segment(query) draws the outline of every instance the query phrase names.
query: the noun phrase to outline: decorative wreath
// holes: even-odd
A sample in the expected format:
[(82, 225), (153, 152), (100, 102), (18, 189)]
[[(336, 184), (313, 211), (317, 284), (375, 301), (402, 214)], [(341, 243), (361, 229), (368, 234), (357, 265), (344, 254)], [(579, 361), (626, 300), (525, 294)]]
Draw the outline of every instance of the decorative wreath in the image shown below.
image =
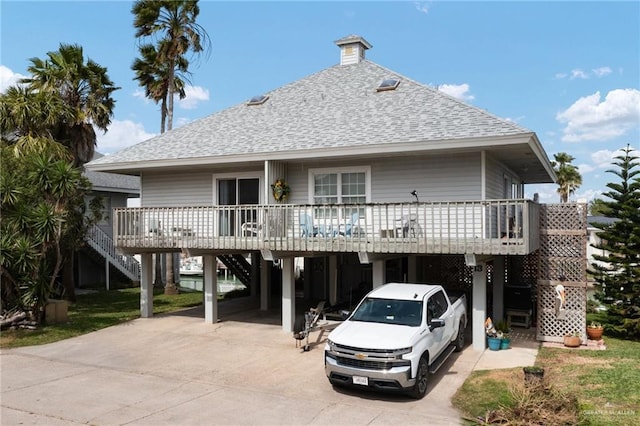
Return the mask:
[(274, 200), (278, 202), (282, 202), (286, 200), (290, 192), (290, 188), (286, 182), (286, 181), (282, 179), (277, 179), (271, 186), (273, 196)]

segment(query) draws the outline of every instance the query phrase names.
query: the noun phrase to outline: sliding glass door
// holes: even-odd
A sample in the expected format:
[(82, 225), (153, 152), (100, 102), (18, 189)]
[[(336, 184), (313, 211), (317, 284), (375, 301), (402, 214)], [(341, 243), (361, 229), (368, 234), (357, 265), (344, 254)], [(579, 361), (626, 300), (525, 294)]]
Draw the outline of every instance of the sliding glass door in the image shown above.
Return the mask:
[[(218, 205), (225, 206), (254, 205), (259, 204), (259, 199), (260, 189), (259, 178), (227, 178), (227, 179), (217, 179), (217, 198)], [(219, 224), (219, 235), (224, 236), (230, 236), (241, 235), (240, 230), (250, 230), (254, 229), (257, 222), (257, 210), (250, 208), (245, 209), (232, 209), (220, 211)], [(237, 210), (240, 215), (235, 215)]]

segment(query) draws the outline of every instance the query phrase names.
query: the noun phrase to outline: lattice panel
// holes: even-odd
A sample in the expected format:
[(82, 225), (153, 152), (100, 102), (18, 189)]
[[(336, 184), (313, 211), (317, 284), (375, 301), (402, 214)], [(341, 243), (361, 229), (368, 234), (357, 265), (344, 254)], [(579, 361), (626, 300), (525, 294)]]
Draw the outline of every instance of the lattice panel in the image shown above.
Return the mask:
[[(586, 325), (586, 281), (587, 207), (583, 204), (566, 203), (541, 205), (540, 214), (540, 249), (538, 253), (537, 328), (538, 340), (555, 341), (562, 341), (564, 336), (578, 331), (584, 342)], [(565, 283), (565, 302), (564, 311), (560, 316), (556, 310), (557, 295), (555, 288), (558, 283)]]
[(547, 235), (541, 236), (541, 253), (543, 256), (562, 257), (583, 257), (586, 252), (586, 232), (575, 235)]
[(538, 255), (538, 251), (526, 255), (523, 259), (522, 270), (522, 278), (523, 282), (535, 288), (537, 281), (539, 264)]
[(555, 306), (556, 304), (556, 295), (555, 286), (544, 285), (538, 284), (538, 294), (537, 337), (539, 340), (554, 341), (562, 341), (564, 335), (578, 332), (583, 340), (585, 340), (586, 320), (586, 288), (582, 287), (565, 287), (565, 319), (558, 319)]
[(549, 280), (577, 282), (586, 282), (586, 259), (574, 258), (557, 258), (541, 257), (540, 262), (539, 279), (544, 280)]
[(587, 206), (584, 204), (566, 203), (560, 204), (547, 204), (541, 205), (540, 214), (540, 228), (552, 230), (575, 230), (586, 229), (587, 225)]
[(455, 271), (455, 276), (452, 277), (445, 273), (443, 275), (443, 280), (445, 280), (448, 288), (453, 289), (467, 291), (473, 286), (472, 268), (466, 267), (464, 260), (464, 256), (460, 255), (446, 255), (442, 257), (441, 265), (442, 271)]

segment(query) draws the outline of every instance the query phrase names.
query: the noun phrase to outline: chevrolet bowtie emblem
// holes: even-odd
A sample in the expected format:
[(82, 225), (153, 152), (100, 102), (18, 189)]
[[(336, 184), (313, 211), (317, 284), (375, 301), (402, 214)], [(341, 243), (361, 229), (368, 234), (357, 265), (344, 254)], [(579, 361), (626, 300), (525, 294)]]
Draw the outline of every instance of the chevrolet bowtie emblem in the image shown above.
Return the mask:
[(366, 356), (368, 355), (366, 355), (362, 353), (359, 353), (355, 354), (355, 357), (360, 360), (362, 360), (368, 357)]

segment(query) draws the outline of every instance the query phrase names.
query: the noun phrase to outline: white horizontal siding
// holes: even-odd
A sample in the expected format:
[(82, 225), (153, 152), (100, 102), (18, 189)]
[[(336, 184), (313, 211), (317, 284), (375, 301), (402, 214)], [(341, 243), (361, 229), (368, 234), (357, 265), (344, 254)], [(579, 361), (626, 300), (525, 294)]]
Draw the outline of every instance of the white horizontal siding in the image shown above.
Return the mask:
[(481, 162), (480, 153), (443, 156), (426, 156), (392, 157), (382, 162), (378, 161), (372, 165), (372, 202), (410, 202), (416, 200), (411, 194), (411, 190), (416, 190), (420, 201), (444, 201), (479, 200), (481, 196)]
[(213, 201), (212, 172), (206, 172), (191, 173), (187, 172), (182, 172), (180, 173), (166, 173), (158, 174), (146, 173), (142, 175), (141, 182), (141, 207), (147, 207), (201, 206), (211, 205)]

